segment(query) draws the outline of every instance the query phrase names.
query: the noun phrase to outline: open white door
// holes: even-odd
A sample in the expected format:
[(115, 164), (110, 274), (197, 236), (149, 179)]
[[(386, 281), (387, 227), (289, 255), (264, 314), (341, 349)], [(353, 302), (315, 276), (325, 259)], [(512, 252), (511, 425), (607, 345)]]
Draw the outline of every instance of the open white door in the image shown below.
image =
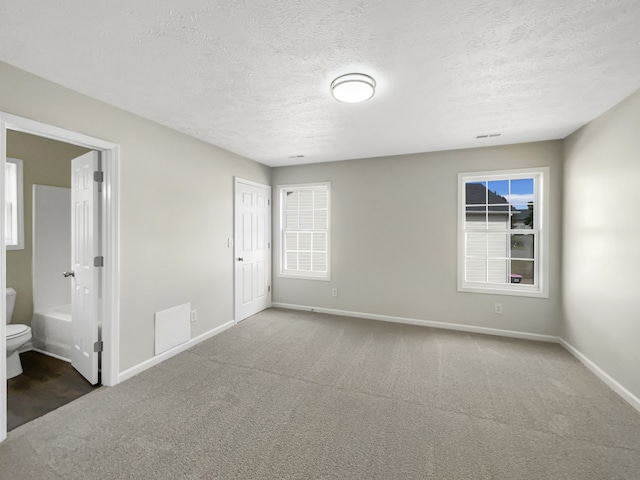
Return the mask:
[(270, 205), (271, 187), (236, 178), (235, 187), (235, 314), (236, 323), (271, 306), (271, 248)]
[(98, 384), (98, 353), (96, 352), (99, 338), (98, 319), (98, 267), (99, 227), (98, 219), (94, 218), (98, 200), (98, 190), (99, 182), (95, 181), (94, 174), (99, 168), (99, 152), (92, 151), (72, 160), (71, 196), (72, 208), (72, 270), (64, 275), (72, 277), (72, 321), (73, 343), (71, 355), (72, 365), (78, 371), (92, 384)]

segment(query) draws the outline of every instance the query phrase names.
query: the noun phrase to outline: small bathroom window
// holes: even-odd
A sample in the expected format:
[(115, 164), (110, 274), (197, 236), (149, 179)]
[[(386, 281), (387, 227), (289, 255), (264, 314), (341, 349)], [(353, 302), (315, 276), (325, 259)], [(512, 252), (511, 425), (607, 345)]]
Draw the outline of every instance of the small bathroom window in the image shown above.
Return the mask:
[(19, 250), (24, 249), (24, 227), (23, 204), (23, 163), (21, 159), (7, 158), (5, 168), (5, 238), (7, 250)]

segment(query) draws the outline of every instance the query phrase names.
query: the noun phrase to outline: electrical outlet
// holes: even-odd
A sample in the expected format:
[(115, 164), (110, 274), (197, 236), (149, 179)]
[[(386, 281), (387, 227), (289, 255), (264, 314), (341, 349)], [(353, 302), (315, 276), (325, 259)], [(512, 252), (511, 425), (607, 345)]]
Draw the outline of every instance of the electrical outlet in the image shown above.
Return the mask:
[(191, 310), (190, 316), (190, 320), (192, 324), (193, 323), (197, 321), (197, 310)]
[(501, 303), (495, 303), (494, 306), (494, 313), (497, 314), (502, 314), (503, 312), (503, 307)]
[(337, 297), (338, 295), (338, 289), (336, 288), (332, 288), (332, 295), (333, 297)]

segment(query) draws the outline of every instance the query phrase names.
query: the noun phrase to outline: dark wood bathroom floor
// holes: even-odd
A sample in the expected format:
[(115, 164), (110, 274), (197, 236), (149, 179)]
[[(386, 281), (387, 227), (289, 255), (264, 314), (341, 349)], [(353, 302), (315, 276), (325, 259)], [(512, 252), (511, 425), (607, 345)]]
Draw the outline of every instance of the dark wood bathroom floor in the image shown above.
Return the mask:
[(68, 363), (38, 352), (30, 351), (20, 355), (24, 373), (7, 381), (8, 424), (6, 429), (10, 431), (28, 422), (60, 407), (94, 390), (98, 386), (92, 386)]

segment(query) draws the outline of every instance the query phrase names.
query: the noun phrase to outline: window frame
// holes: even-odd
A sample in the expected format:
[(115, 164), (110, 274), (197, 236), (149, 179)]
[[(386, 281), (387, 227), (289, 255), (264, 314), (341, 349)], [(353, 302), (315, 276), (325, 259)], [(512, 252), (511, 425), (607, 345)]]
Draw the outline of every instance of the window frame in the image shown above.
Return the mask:
[[(457, 288), (459, 292), (492, 294), (544, 298), (549, 298), (549, 167), (530, 167), (532, 168), (511, 169), (458, 173), (458, 180), (457, 231), (458, 241), (458, 256)], [(531, 285), (506, 283), (472, 282), (466, 280), (466, 232), (465, 228), (466, 220), (466, 182), (514, 180), (524, 178), (534, 178), (534, 201), (533, 224), (539, 226), (530, 233), (517, 229), (508, 229), (504, 231), (509, 234), (533, 234), (535, 239), (534, 248), (534, 276), (538, 283)]]
[[(277, 186), (279, 208), (278, 240), (278, 261), (277, 276), (283, 278), (287, 278), (308, 280), (331, 281), (331, 182), (312, 182), (314, 183), (292, 184), (283, 184)], [(293, 190), (303, 190), (305, 189), (326, 189), (327, 193), (327, 226), (326, 233), (327, 241), (326, 245), (327, 251), (327, 272), (316, 272), (287, 270), (285, 267), (285, 217), (286, 208), (285, 192)]]
[[(9, 181), (7, 168), (10, 163), (16, 165), (16, 186), (15, 190), (16, 194), (15, 208), (13, 209), (16, 219), (16, 229), (14, 233), (17, 238), (15, 243), (10, 243), (10, 239), (6, 238), (6, 250), (23, 250), (25, 245), (24, 232), (24, 193), (23, 160), (15, 158), (6, 157), (5, 170), (5, 182)], [(5, 205), (8, 205), (8, 200), (10, 199), (5, 198)], [(8, 195), (5, 183), (5, 196)], [(5, 223), (7, 220), (5, 217)]]

